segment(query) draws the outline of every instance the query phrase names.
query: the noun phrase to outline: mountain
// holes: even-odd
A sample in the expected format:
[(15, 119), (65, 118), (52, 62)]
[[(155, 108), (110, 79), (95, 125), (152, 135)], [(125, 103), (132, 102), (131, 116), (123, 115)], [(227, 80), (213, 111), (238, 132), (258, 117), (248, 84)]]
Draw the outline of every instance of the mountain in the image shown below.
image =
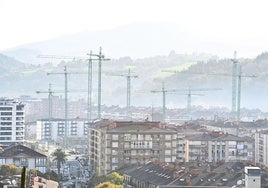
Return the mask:
[(48, 62), (54, 62), (53, 60), (45, 59), (40, 59), (34, 58), (39, 54), (62, 55), (67, 56), (80, 55), (78, 56), (85, 55), (91, 51), (92, 49), (94, 53), (98, 53), (99, 47), (103, 47), (103, 52), (107, 57), (114, 58), (119, 58), (127, 55), (134, 59), (146, 57), (151, 57), (159, 55), (166, 55), (172, 50), (182, 53), (198, 51), (205, 52), (204, 49), (209, 49), (217, 47), (219, 51), (221, 49), (220, 45), (209, 42), (205, 42), (199, 39), (184, 28), (178, 25), (169, 23), (136, 23), (122, 26), (107, 30), (93, 31), (86, 31), (41, 42), (27, 44), (11, 49), (0, 52), (7, 55), (8, 55), (28, 64), (36, 64)]

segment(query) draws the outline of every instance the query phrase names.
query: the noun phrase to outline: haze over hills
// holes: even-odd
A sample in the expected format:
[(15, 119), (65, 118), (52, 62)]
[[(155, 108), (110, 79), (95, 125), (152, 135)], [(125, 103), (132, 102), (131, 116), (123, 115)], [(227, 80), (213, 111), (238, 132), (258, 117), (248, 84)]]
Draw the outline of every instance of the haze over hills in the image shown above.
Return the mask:
[[(182, 26), (171, 23), (167, 23), (140, 23), (124, 25), (122, 26), (107, 30), (93, 31), (85, 31), (75, 34), (35, 43), (27, 44), (3, 51), (1, 53), (17, 59), (25, 63), (32, 64), (36, 64), (48, 62), (48, 60), (37, 59), (36, 56), (40, 54), (63, 55), (84, 55), (84, 56), (92, 50), (96, 53), (98, 52), (99, 46), (102, 46), (104, 54), (112, 58), (118, 58), (126, 56), (129, 56), (134, 59), (162, 55), (167, 55), (172, 50), (184, 54), (186, 53), (191, 54), (196, 52), (200, 53), (215, 54), (224, 57), (231, 57), (235, 47), (239, 48), (238, 44), (227, 43), (224, 41), (214, 41), (206, 40), (203, 33), (192, 33)], [(240, 55), (246, 51), (240, 52)]]
[[(121, 77), (108, 76), (109, 73), (127, 72), (128, 67), (140, 77), (132, 80), (132, 105), (162, 106), (162, 97), (160, 93), (152, 95), (151, 90), (161, 90), (162, 82), (165, 82), (166, 89), (181, 89), (186, 90), (179, 94), (167, 94), (167, 107), (186, 107), (187, 88), (221, 88), (221, 91), (195, 92), (192, 98), (192, 105), (215, 106), (231, 107), (231, 76), (209, 76), (204, 73), (231, 74), (231, 60), (217, 57), (228, 53), (231, 58), (233, 51), (231, 46), (215, 42), (206, 41), (202, 39), (202, 33), (198, 36), (175, 24), (163, 23), (144, 24), (138, 23), (118, 27), (110, 30), (96, 31), (87, 31), (46, 41), (24, 45), (1, 52), (7, 56), (0, 55), (0, 70), (2, 74), (0, 82), (1, 86), (0, 91), (4, 96), (18, 96), (24, 94), (36, 96), (35, 90), (47, 90), (48, 83), (52, 83), (54, 89), (63, 90), (64, 86), (63, 76), (47, 76), (47, 72), (53, 71), (62, 72), (64, 65), (68, 65), (68, 71), (87, 71), (87, 64), (82, 62), (68, 62), (60, 60), (36, 58), (40, 54), (44, 54), (69, 56), (78, 55), (84, 56), (91, 50), (97, 54), (99, 46), (103, 46), (103, 54), (113, 60), (103, 63), (103, 104), (124, 106), (126, 102), (126, 79)], [(259, 108), (268, 112), (268, 106), (265, 106), (267, 100), (268, 90), (267, 82), (268, 78), (268, 56), (266, 52), (254, 58), (243, 58), (239, 55), (239, 61), (242, 65), (243, 75), (256, 75), (256, 78), (242, 78), (242, 90), (241, 107), (252, 108)], [(82, 75), (69, 75), (69, 88), (87, 90), (87, 74)], [(94, 63), (93, 95), (95, 101), (97, 93), (97, 67)], [(176, 70), (185, 72), (181, 74), (174, 74), (162, 72), (163, 69)], [(72, 98), (86, 97), (86, 93), (78, 93), (68, 95)], [(205, 74), (195, 75), (186, 72), (202, 72)], [(200, 52), (215, 52), (215, 55)], [(191, 53), (197, 51), (201, 53)]]
[[(166, 89), (180, 89), (185, 90), (178, 94), (167, 94), (166, 100), (168, 108), (186, 108), (188, 88), (221, 88), (221, 91), (198, 92), (191, 92), (198, 95), (192, 97), (192, 105), (198, 106), (211, 107), (219, 106), (230, 108), (231, 104), (231, 76), (219, 76), (223, 73), (231, 75), (232, 62), (228, 59), (219, 59), (215, 56), (192, 54), (190, 55), (180, 54), (173, 51), (165, 56), (157, 56), (138, 59), (134, 60), (129, 57), (124, 57), (103, 63), (103, 71), (102, 88), (103, 104), (125, 106), (126, 100), (126, 79), (122, 77), (110, 76), (109, 73), (118, 74), (127, 73), (128, 67), (139, 77), (132, 80), (132, 93), (131, 104), (135, 106), (162, 106), (162, 97), (161, 93), (154, 94), (149, 91), (154, 90), (161, 90), (163, 81)], [(67, 64), (68, 71), (87, 72), (87, 63), (67, 62), (63, 61), (56, 65), (49, 63), (41, 65), (34, 65), (24, 64), (1, 54), (0, 59), (0, 67), (4, 67), (0, 82), (0, 91), (2, 96), (13, 97), (17, 97), (21, 95), (30, 95), (36, 97), (47, 97), (46, 95), (36, 96), (35, 91), (48, 89), (48, 83), (52, 83), (52, 88), (56, 90), (64, 90), (64, 80), (62, 75), (47, 76), (47, 72), (63, 72), (63, 67)], [(253, 109), (259, 108), (264, 111), (268, 111), (267, 103), (268, 87), (267, 83), (268, 79), (268, 53), (264, 53), (253, 59), (238, 59), (242, 66), (243, 75), (256, 75), (256, 78), (242, 78), (242, 90), (241, 107)], [(68, 78), (69, 82), (67, 87), (71, 90), (87, 90), (87, 74), (71, 75)], [(95, 63), (93, 69), (93, 99), (95, 104), (97, 99), (97, 63)], [(86, 98), (86, 93), (69, 93), (70, 99)], [(191, 72), (211, 72), (219, 75), (212, 76), (205, 74), (188, 74)], [(166, 69), (181, 71), (181, 74), (176, 74), (161, 72)]]

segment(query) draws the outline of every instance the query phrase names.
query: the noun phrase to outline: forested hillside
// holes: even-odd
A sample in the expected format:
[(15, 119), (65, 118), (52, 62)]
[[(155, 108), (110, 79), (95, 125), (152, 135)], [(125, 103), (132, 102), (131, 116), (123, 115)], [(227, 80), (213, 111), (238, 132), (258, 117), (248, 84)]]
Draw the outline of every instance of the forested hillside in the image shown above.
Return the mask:
[[(156, 94), (152, 94), (150, 90), (160, 90), (164, 81), (166, 90), (173, 89), (177, 89), (186, 90), (176, 94), (168, 94), (166, 99), (168, 107), (186, 107), (187, 90), (190, 86), (192, 89), (205, 88), (220, 88), (221, 90), (217, 91), (201, 92), (193, 91), (192, 102), (193, 105), (218, 106), (225, 106), (230, 108), (231, 102), (231, 85), (232, 63), (230, 59), (219, 59), (215, 56), (204, 54), (178, 54), (173, 51), (166, 56), (161, 56), (149, 57), (141, 59), (132, 59), (129, 57), (123, 57), (102, 63), (102, 88), (103, 104), (112, 105), (125, 105), (126, 101), (126, 78), (118, 76), (111, 76), (111, 74), (127, 74), (127, 70), (130, 68), (132, 73), (139, 77), (132, 79), (132, 105), (154, 106), (160, 106), (162, 102), (162, 98), (161, 93)], [(63, 72), (63, 67), (67, 66), (67, 72), (79, 72), (84, 74), (70, 74), (68, 77), (68, 86), (69, 90), (87, 90), (87, 62), (61, 62), (57, 64), (52, 64), (48, 59), (46, 64), (38, 65), (24, 64), (12, 58), (0, 54), (0, 71), (1, 75), (0, 84), (0, 91), (2, 96), (12, 97), (22, 95), (29, 95), (36, 96), (35, 90), (48, 90), (48, 84), (51, 83), (53, 89), (60, 90), (64, 90), (64, 79), (63, 75), (54, 75), (48, 76), (46, 72)], [(268, 53), (264, 53), (253, 59), (237, 59), (242, 67), (242, 96), (241, 107), (253, 108), (268, 109), (265, 105), (267, 101), (268, 92), (267, 80), (268, 82)], [(97, 78), (98, 64), (93, 62), (93, 94), (94, 102), (96, 102), (97, 90)], [(70, 93), (70, 99), (86, 97), (86, 92), (74, 93)], [(163, 70), (169, 70), (181, 72), (175, 73), (163, 72)], [(257, 76), (254, 78), (245, 76), (251, 76), (253, 75)]]

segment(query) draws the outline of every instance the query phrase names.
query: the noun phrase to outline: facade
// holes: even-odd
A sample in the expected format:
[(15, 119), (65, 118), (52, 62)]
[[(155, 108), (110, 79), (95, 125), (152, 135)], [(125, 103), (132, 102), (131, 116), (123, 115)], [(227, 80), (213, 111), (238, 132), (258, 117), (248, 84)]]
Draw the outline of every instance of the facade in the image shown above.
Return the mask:
[(24, 142), (24, 130), (25, 126), (24, 111), (24, 104), (23, 104), (12, 99), (1, 98), (0, 101), (0, 143), (4, 145), (8, 145), (12, 143), (19, 143)]
[(245, 176), (245, 188), (261, 188), (261, 169), (258, 167), (247, 166), (244, 168)]
[[(64, 138), (65, 134), (65, 120), (63, 119), (50, 119), (52, 120), (46, 119), (41, 119), (43, 120), (38, 120), (36, 123), (36, 139), (39, 141), (51, 141), (59, 143), (63, 143)], [(87, 141), (88, 127), (88, 121), (83, 119), (69, 119), (67, 122), (67, 131), (66, 135), (70, 145), (71, 143), (72, 145), (76, 144), (81, 145), (81, 144), (86, 146), (85, 140), (86, 141)]]
[(143, 164), (149, 161), (158, 160), (165, 162), (175, 162), (177, 159), (177, 131), (165, 129), (160, 122), (119, 122), (108, 120), (103, 120), (96, 123), (91, 127), (89, 129), (89, 156), (91, 164), (95, 171), (101, 175), (124, 166), (126, 164)]
[(2, 165), (13, 164), (16, 166), (26, 166), (26, 168), (32, 169), (36, 169), (43, 173), (47, 172), (46, 171), (47, 165), (47, 156), (28, 147), (24, 146), (20, 144), (14, 144), (16, 145), (11, 145), (6, 148), (5, 149), (1, 154), (0, 152), (0, 164)]
[[(37, 117), (48, 117), (49, 107), (48, 108), (49, 103), (48, 98), (43, 98), (41, 99), (32, 99), (24, 100), (24, 104), (26, 104), (26, 114), (29, 115)], [(78, 117), (85, 118), (87, 117), (87, 112), (86, 114), (87, 108), (87, 103), (84, 99), (80, 99), (76, 101), (69, 101), (68, 104), (68, 117), (70, 118), (74, 118)], [(53, 117), (56, 118), (64, 118), (65, 116), (65, 99), (60, 96), (52, 96), (51, 99), (51, 106)]]
[(242, 138), (232, 135), (228, 134), (224, 134), (220, 132), (213, 132), (209, 133), (206, 133), (187, 138), (186, 145), (186, 161), (195, 161), (197, 160), (211, 162), (223, 161), (228, 162), (245, 161), (249, 161), (247, 146), (248, 144), (246, 140)]
[(262, 131), (255, 133), (255, 163), (257, 163), (268, 166), (268, 130), (263, 130), (265, 131)]

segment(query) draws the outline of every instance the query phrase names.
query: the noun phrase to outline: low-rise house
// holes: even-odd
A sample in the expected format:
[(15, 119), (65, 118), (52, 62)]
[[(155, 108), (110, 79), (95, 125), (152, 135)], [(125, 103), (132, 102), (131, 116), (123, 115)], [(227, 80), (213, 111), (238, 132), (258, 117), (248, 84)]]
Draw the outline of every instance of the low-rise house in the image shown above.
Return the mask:
[(41, 153), (23, 145), (19, 144), (14, 144), (16, 145), (10, 145), (9, 147), (5, 148), (3, 152), (1, 153), (0, 154), (0, 164), (13, 164), (16, 166), (24, 166), (27, 168), (32, 169), (36, 169), (42, 173), (45, 173), (47, 168), (47, 156)]

